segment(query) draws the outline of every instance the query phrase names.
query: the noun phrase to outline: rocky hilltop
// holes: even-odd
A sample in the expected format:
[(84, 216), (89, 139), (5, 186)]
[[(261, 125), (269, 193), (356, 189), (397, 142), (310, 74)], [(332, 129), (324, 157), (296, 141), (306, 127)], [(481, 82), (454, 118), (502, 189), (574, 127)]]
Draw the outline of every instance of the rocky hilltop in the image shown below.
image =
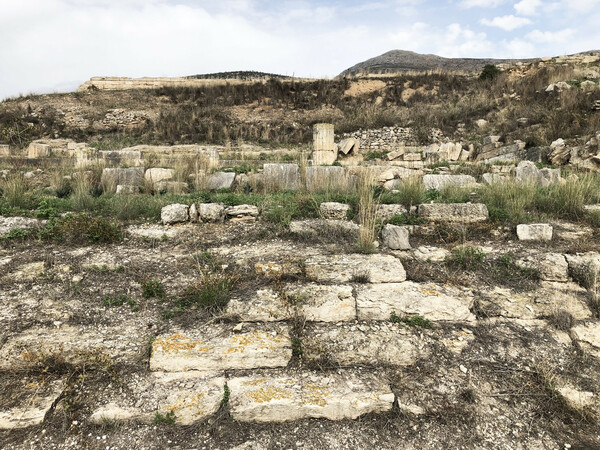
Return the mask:
[[(503, 66), (510, 66), (524, 64), (528, 64), (536, 61), (538, 59), (512, 59), (474, 58), (447, 58), (431, 54), (421, 54), (410, 51), (402, 50), (392, 50), (381, 55), (357, 64), (342, 72), (340, 76), (367, 74), (377, 74), (394, 73), (416, 71), (420, 72), (437, 70), (455, 72), (480, 72), (486, 64), (491, 64)], [(582, 53), (568, 56), (563, 58), (592, 56), (599, 51), (589, 51)], [(540, 58), (543, 60), (552, 58)]]

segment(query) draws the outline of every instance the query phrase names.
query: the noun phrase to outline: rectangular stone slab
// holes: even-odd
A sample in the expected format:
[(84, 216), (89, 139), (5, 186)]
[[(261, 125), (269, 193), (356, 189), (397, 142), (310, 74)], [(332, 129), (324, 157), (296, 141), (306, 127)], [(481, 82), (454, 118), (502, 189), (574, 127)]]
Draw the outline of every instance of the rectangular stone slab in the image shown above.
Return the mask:
[(203, 372), (191, 371), (174, 373), (160, 372), (131, 375), (124, 383), (131, 395), (123, 396), (122, 391), (118, 388), (104, 396), (102, 403), (95, 408), (93, 413), (90, 417), (90, 421), (97, 424), (101, 424), (107, 421), (125, 421), (134, 420), (149, 423), (153, 421), (157, 413), (165, 416), (171, 412), (175, 415), (175, 425), (190, 425), (201, 421), (216, 413), (220, 406), (224, 393), (225, 377), (215, 372)]
[(301, 315), (309, 321), (334, 322), (353, 320), (356, 318), (356, 305), (351, 286), (347, 285), (321, 285), (313, 283), (307, 284), (297, 284), (284, 286), (282, 294), (270, 289), (262, 289), (250, 298), (235, 298), (230, 301), (226, 310), (226, 315), (244, 322), (272, 322), (290, 320), (296, 315)]
[(248, 325), (236, 327), (230, 324), (215, 324), (202, 326), (196, 329), (171, 333), (157, 338), (152, 345), (152, 352), (150, 360), (150, 370), (157, 371), (178, 372), (191, 370), (204, 371), (283, 367), (287, 365), (292, 355), (292, 346), (287, 326), (282, 324), (274, 324)]
[(302, 340), (303, 359), (318, 364), (323, 361), (346, 367), (351, 366), (408, 366), (413, 364), (420, 358), (427, 357), (429, 353), (429, 347), (427, 338), (420, 337), (402, 325), (388, 322), (378, 323), (352, 323), (340, 324), (334, 327), (324, 324), (307, 324), (305, 328), (305, 335)]
[(368, 275), (369, 281), (373, 283), (388, 283), (401, 282), (406, 280), (406, 273), (400, 260), (394, 256), (378, 254), (371, 255), (353, 254), (347, 255), (323, 255), (311, 257), (306, 260), (306, 274), (317, 282), (332, 282), (343, 283), (350, 282), (357, 275)]
[(444, 287), (433, 284), (420, 284), (412, 282), (392, 283), (367, 285), (358, 289), (357, 301), (358, 319), (362, 321), (376, 320), (387, 321), (393, 312), (400, 317), (406, 315), (419, 315), (433, 321), (474, 321), (475, 317), (470, 310), (473, 304), (473, 297), (469, 291), (445, 286)]
[(312, 418), (322, 418), (333, 420), (354, 419), (368, 413), (390, 411), (395, 398), (389, 386), (373, 374), (363, 374), (357, 375), (346, 371), (340, 374), (301, 373), (292, 375), (252, 376), (231, 379), (228, 383), (231, 394), (229, 405), (232, 416), (235, 420), (247, 422), (281, 422)]

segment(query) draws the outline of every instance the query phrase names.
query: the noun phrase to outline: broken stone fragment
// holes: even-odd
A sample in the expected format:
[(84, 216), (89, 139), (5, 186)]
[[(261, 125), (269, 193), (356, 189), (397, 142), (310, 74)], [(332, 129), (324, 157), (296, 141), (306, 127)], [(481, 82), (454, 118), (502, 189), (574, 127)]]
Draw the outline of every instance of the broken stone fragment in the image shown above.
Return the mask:
[(187, 222), (189, 218), (189, 206), (182, 204), (174, 204), (163, 207), (161, 211), (161, 219), (164, 224), (174, 224), (178, 223)]
[(348, 214), (351, 208), (350, 205), (334, 202), (325, 202), (320, 204), (320, 213), (324, 219), (337, 220), (348, 220)]
[(407, 227), (398, 226), (387, 224), (382, 231), (382, 235), (384, 246), (393, 250), (407, 250), (411, 248), (409, 240), (410, 232)]
[(519, 240), (524, 241), (548, 241), (552, 240), (553, 232), (553, 227), (549, 224), (521, 224), (517, 226), (517, 235)]
[(484, 222), (489, 219), (489, 213), (486, 204), (474, 204), (468, 203), (454, 204), (429, 203), (431, 204), (419, 204), (418, 211), (419, 216), (431, 221), (440, 222), (456, 222), (469, 223)]

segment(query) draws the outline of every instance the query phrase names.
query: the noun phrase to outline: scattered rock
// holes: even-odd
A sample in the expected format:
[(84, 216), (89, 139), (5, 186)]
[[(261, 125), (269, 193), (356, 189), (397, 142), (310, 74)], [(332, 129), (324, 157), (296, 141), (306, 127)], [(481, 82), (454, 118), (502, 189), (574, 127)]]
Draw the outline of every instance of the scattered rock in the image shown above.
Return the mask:
[(320, 204), (320, 212), (322, 217), (326, 219), (335, 220), (347, 220), (349, 213), (351, 209), (350, 205), (340, 203), (332, 202), (325, 202)]
[(203, 222), (223, 222), (225, 218), (225, 205), (220, 203), (203, 203), (198, 205), (198, 212), (199, 220)]
[(225, 213), (226, 217), (235, 222), (254, 222), (259, 215), (259, 211), (257, 206), (251, 205), (238, 205), (236, 206), (230, 206), (225, 209)]

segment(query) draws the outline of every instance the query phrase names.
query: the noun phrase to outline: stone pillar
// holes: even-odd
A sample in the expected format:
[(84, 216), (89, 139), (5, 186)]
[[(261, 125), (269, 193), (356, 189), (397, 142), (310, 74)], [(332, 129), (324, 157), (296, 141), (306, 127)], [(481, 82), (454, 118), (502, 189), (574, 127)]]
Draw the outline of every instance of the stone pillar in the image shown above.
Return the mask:
[(330, 124), (321, 123), (323, 124), (315, 124), (313, 128), (313, 165), (330, 165), (337, 160), (338, 150), (334, 141), (334, 126)]

